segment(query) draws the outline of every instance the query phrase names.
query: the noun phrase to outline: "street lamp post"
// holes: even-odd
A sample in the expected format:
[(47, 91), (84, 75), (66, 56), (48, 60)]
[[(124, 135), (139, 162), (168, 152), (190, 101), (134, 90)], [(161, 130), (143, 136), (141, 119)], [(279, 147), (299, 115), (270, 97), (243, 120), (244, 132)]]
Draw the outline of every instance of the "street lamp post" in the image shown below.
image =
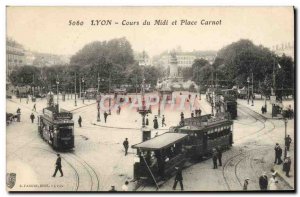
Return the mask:
[(111, 89), (111, 71), (109, 74), (109, 113), (107, 114), (111, 115), (111, 97), (110, 93)]
[(97, 80), (98, 84), (97, 91), (97, 96), (99, 96), (99, 99), (97, 103), (97, 122), (100, 122), (101, 121), (100, 114), (100, 109), (101, 95), (100, 96), (99, 91), (100, 79), (99, 74), (98, 72), (98, 76)]
[(100, 98), (98, 102), (97, 103), (97, 122), (100, 122), (101, 121), (100, 114), (100, 109), (101, 95)]
[(84, 78), (82, 78), (82, 90), (84, 95), (83, 98), (83, 105), (84, 103), (85, 96), (84, 83)]
[(247, 104), (249, 104), (249, 99), (250, 95), (249, 86), (250, 80), (248, 76), (247, 78), (248, 89), (247, 94)]
[(163, 95), (162, 91), (159, 90), (158, 93), (159, 93), (159, 97), (157, 98), (159, 98), (158, 109), (158, 117), (160, 117), (161, 111), (161, 101), (163, 97)]
[(75, 106), (77, 106), (77, 102), (76, 95), (77, 94), (76, 85), (77, 80), (76, 79), (76, 72), (75, 74)]
[(253, 88), (254, 90), (253, 81), (253, 71), (252, 73), (252, 97), (251, 95), (252, 99), (252, 103), (251, 106), (254, 106), (254, 92)]
[(57, 106), (59, 103), (59, 91), (58, 87), (59, 83), (58, 76), (56, 81), (57, 89)]
[(80, 80), (79, 78), (79, 86), (80, 84), (79, 90), (79, 94), (78, 98), (81, 98), (81, 94), (82, 90), (81, 88), (82, 78), (82, 76)]
[(97, 83), (98, 81), (97, 88), (97, 93), (99, 93), (99, 89), (100, 79), (99, 74), (98, 72)]
[(284, 154), (284, 158), (286, 158), (287, 154), (287, 147), (285, 142), (287, 135), (287, 125), (288, 121), (286, 117), (284, 120), (285, 126), (285, 136), (284, 140), (285, 146)]

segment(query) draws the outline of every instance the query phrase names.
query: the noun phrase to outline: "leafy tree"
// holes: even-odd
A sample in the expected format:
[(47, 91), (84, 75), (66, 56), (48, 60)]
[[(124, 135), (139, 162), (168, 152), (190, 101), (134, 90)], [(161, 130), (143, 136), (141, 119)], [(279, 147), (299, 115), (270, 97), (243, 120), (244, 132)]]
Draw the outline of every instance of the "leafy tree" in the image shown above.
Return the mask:
[(13, 85), (18, 86), (26, 86), (24, 85), (33, 86), (39, 86), (41, 83), (40, 79), (37, 77), (40, 75), (40, 71), (37, 67), (31, 66), (22, 66), (15, 70), (14, 70), (10, 76), (10, 80), (11, 80)]
[[(226, 46), (219, 51), (216, 59), (213, 65), (214, 71), (218, 73), (218, 78), (222, 84), (231, 87), (235, 85), (242, 87), (247, 85), (247, 78), (251, 78), (253, 73), (254, 89), (255, 92), (261, 92), (265, 95), (270, 95), (270, 90), (272, 86), (272, 81), (273, 69), (276, 76), (276, 81), (278, 80), (282, 81), (283, 77), (284, 78), (283, 82), (276, 83), (276, 89), (278, 90), (282, 89), (281, 86), (286, 87), (294, 88), (290, 87), (294, 84), (289, 81), (291, 79), (293, 68), (293, 61), (285, 57), (279, 57), (267, 48), (260, 45), (259, 46), (255, 45), (249, 40), (243, 39)], [(278, 62), (282, 64), (283, 69), (281, 70), (277, 69)], [(276, 91), (276, 95), (279, 96), (280, 91)]]
[(193, 78), (193, 71), (192, 67), (184, 67), (186, 68), (181, 68), (181, 70), (182, 76), (185, 81), (190, 80)]

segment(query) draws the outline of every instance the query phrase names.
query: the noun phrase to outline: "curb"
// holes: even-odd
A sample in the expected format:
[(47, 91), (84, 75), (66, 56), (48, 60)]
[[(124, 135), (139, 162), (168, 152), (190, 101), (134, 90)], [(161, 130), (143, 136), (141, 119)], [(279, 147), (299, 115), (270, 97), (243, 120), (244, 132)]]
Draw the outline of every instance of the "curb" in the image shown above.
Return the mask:
[(282, 120), (284, 118), (282, 117), (275, 117), (271, 118), (273, 117), (268, 117), (259, 113), (256, 111), (255, 111), (247, 106), (243, 104), (239, 103), (237, 103), (237, 104), (245, 107), (252, 111), (258, 115), (259, 115), (265, 118), (266, 119), (278, 120)]
[(96, 103), (97, 102), (93, 103), (87, 104), (86, 105), (79, 107), (75, 109), (69, 110), (70, 112), (73, 111), (86, 107), (87, 107)]
[[(283, 166), (279, 165), (277, 168), (277, 165), (274, 165), (272, 168), (272, 170), (276, 171), (278, 176), (282, 179), (285, 183), (286, 184), (290, 187), (291, 190), (295, 190), (294, 186), (293, 186), (287, 181), (285, 176), (283, 172), (283, 171), (279, 168)], [(294, 178), (296, 177), (292, 177), (290, 178)]]
[[(142, 128), (134, 128), (122, 127), (118, 127), (108, 126), (97, 124), (93, 122), (91, 122), (91, 125), (102, 127), (106, 128), (121, 129), (126, 129), (135, 130), (139, 130)], [(155, 130), (167, 131), (170, 129), (157, 129)]]

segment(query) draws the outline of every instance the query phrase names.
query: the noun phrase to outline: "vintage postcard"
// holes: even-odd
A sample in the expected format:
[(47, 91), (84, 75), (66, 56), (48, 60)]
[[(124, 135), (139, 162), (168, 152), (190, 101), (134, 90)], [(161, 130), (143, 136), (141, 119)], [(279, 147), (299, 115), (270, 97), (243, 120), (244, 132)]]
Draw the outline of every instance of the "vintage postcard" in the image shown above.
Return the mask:
[(295, 101), (295, 62), (294, 7), (40, 7), (6, 6), (6, 187), (8, 192), (30, 192), (35, 191), (58, 192), (198, 192), (223, 192), (279, 191), (294, 192), (296, 176)]

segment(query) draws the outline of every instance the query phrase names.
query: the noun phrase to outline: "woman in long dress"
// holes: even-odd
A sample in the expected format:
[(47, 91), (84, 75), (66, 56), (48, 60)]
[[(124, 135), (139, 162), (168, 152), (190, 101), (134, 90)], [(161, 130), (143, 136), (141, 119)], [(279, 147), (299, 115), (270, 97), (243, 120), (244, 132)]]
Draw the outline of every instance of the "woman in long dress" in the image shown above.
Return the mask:
[(276, 173), (275, 171), (272, 175), (271, 179), (270, 177), (269, 186), (269, 190), (277, 190), (277, 186), (278, 180), (276, 178)]

